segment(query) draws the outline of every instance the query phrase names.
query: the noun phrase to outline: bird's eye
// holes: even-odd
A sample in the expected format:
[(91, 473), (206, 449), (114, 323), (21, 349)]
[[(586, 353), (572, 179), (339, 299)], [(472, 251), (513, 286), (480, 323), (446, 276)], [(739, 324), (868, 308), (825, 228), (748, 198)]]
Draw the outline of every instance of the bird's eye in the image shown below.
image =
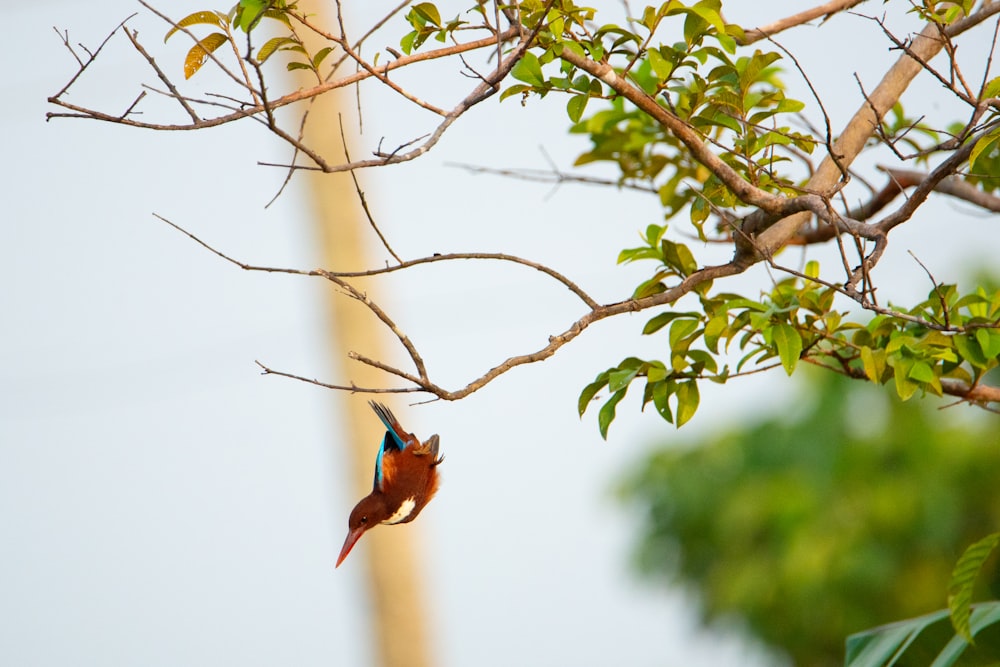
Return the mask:
[(368, 522), (368, 517), (366, 516), (362, 516), (361, 519), (361, 523), (363, 523), (364, 524)]

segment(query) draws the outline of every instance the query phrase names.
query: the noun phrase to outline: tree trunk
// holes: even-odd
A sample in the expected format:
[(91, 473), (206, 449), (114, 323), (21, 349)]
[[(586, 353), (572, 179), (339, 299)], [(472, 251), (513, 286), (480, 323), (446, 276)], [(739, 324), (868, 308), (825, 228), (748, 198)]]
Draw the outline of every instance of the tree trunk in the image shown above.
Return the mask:
[[(337, 553), (330, 553), (331, 576), (355, 576), (359, 559), (365, 558), (371, 602), (358, 608), (370, 610), (376, 664), (386, 667), (426, 667), (430, 665), (424, 590), (419, 575), (424, 571), (414, 545), (414, 524), (377, 528), (367, 533), (338, 572), (331, 570)], [(306, 171), (313, 201), (315, 230), (324, 268), (338, 270), (373, 266), (378, 262), (365, 260), (370, 254), (372, 234), (360, 206), (350, 174), (326, 174)], [(335, 378), (348, 378), (360, 385), (375, 386), (385, 382), (385, 376), (362, 364), (346, 360), (348, 350), (363, 351), (366, 356), (382, 359), (387, 357), (379, 347), (385, 340), (374, 316), (361, 304), (340, 293), (331, 285), (325, 300), (332, 358), (338, 362)], [(352, 483), (350, 497), (356, 501), (371, 491), (375, 454), (385, 430), (365, 402), (371, 396), (339, 393), (330, 393), (330, 400), (344, 403), (344, 421), (338, 425), (338, 440), (330, 445), (339, 448), (334, 460), (345, 462)], [(337, 112), (342, 109), (348, 141), (357, 122), (352, 89), (320, 97), (310, 108), (306, 142), (324, 155), (343, 154)], [(314, 2), (304, 9), (310, 14), (328, 13), (331, 4)], [(347, 535), (347, 514), (334, 529)], [(378, 301), (375, 283), (364, 289)], [(306, 44), (311, 54), (321, 47)], [(335, 25), (336, 21), (320, 21)]]

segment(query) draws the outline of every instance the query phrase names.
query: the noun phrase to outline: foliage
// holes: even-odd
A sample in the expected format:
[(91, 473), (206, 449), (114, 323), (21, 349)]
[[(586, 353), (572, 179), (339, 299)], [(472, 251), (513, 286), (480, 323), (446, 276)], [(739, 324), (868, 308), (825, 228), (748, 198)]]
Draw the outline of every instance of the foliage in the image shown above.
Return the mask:
[[(193, 42), (182, 65), (187, 80), (211, 62), (237, 84), (241, 96), (211, 92), (198, 96), (181, 93), (138, 43), (136, 33), (123, 29), (191, 120), (184, 124), (157, 124), (137, 115), (142, 94), (125, 113), (105, 113), (71, 104), (64, 97), (79, 75), (49, 101), (72, 113), (52, 113), (156, 129), (201, 129), (254, 117), (293, 148), (289, 178), (303, 168), (334, 172), (384, 166), (418, 158), (431, 149), (455, 120), (495, 93), (502, 99), (557, 99), (564, 103), (571, 130), (590, 141), (575, 165), (610, 164), (619, 174), (612, 184), (651, 191), (662, 205), (663, 221), (645, 226), (641, 246), (620, 251), (619, 263), (642, 261), (651, 266), (647, 277), (620, 301), (602, 306), (566, 276), (527, 260), (489, 253), (488, 257), (537, 268), (578, 295), (589, 309), (542, 349), (511, 357), (456, 391), (433, 382), (419, 353), (382, 307), (365, 302), (406, 348), (416, 372), (355, 354), (355, 358), (410, 383), (397, 391), (427, 392), (448, 400), (460, 399), (518, 365), (543, 360), (599, 319), (641, 310), (654, 311), (641, 333), (661, 339), (663, 354), (649, 360), (626, 353), (622, 362), (597, 374), (577, 400), (581, 415), (598, 400), (598, 427), (605, 438), (618, 406), (634, 381), (642, 385), (642, 403), (679, 428), (698, 412), (704, 381), (721, 383), (774, 367), (792, 375), (805, 362), (851, 378), (890, 387), (905, 400), (917, 395), (950, 395), (985, 408), (1000, 406), (1000, 392), (988, 376), (1000, 360), (1000, 291), (981, 285), (965, 293), (929, 275), (927, 299), (915, 304), (891, 303), (892, 295), (875, 283), (873, 270), (887, 251), (892, 230), (912, 219), (930, 196), (943, 193), (989, 210), (1000, 210), (1000, 101), (1000, 83), (981, 60), (961, 61), (957, 42), (998, 13), (992, 3), (918, 1), (909, 12), (925, 25), (925, 37), (897, 36), (884, 18), (855, 16), (855, 21), (915, 65), (905, 74), (893, 70), (874, 91), (832, 90), (811, 78), (773, 36), (809, 20), (843, 12), (857, 2), (841, 0), (788, 17), (764, 30), (727, 22), (721, 0), (668, 0), (659, 4), (623, 4), (630, 16), (559, 0), (450, 3), (417, 2), (397, 7), (358, 36), (351, 35), (339, 1), (330, 26), (285, 0), (241, 0), (226, 12), (206, 8), (168, 24), (166, 40), (183, 34)], [(309, 101), (340, 86), (386, 85), (399, 95), (400, 107), (430, 111), (442, 120), (434, 131), (366, 159), (340, 164), (329, 161), (304, 140)], [(430, 102), (432, 95), (406, 90), (393, 72), (415, 63), (456, 57), (474, 87), (450, 109)], [(906, 110), (899, 99), (921, 69), (967, 107), (958, 120), (939, 128), (924, 120), (935, 99)], [(836, 244), (841, 260), (822, 267), (813, 259), (802, 272), (778, 263), (778, 252), (788, 245)], [(887, 185), (877, 188), (851, 165), (863, 151), (928, 170), (916, 173), (889, 166)], [(283, 67), (309, 71), (316, 84), (277, 96), (271, 62), (277, 52), (290, 56)], [(775, 278), (767, 290), (716, 288), (720, 281), (767, 262)], [(824, 95), (854, 95), (859, 113), (838, 133), (822, 102)], [(734, 257), (725, 265), (709, 266), (691, 240), (730, 244)], [(402, 261), (380, 231), (378, 236), (398, 264), (366, 272), (369, 276), (459, 256)], [(275, 110), (304, 103), (300, 125), (282, 129)], [(342, 292), (359, 298), (349, 275), (301, 272), (332, 280)], [(361, 46), (375, 34), (399, 45), (365, 57)], [(790, 96), (787, 78), (804, 79), (810, 95), (801, 101)], [(688, 312), (675, 309), (678, 299), (691, 294), (699, 304)], [(83, 73), (101, 49), (77, 59)], [(385, 391), (347, 383), (331, 385), (353, 391)], [(944, 68), (930, 62), (939, 51), (948, 58)], [(913, 188), (900, 204), (892, 203), (906, 188)], [(202, 119), (196, 107), (217, 115)]]
[[(845, 635), (943, 606), (952, 568), (961, 547), (1000, 527), (1000, 507), (996, 500), (996, 480), (1000, 475), (1000, 433), (995, 419), (935, 412), (929, 402), (904, 402), (830, 374), (812, 373), (809, 391), (799, 392), (794, 406), (779, 416), (763, 417), (693, 446), (679, 443), (654, 451), (626, 483), (626, 498), (643, 510), (644, 521), (637, 563), (646, 575), (682, 582), (698, 594), (707, 621), (739, 616), (754, 634), (787, 652), (798, 665), (836, 665), (842, 661)], [(997, 587), (1000, 572), (990, 560), (978, 585)]]

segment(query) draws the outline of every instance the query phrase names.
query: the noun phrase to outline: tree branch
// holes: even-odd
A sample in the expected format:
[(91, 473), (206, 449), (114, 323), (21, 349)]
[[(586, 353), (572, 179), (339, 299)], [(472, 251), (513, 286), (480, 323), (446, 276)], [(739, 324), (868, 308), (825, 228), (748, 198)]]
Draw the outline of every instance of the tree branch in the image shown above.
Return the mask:
[[(630, 299), (605, 305), (599, 305), (561, 274), (543, 265), (512, 256), (493, 253), (473, 253), (433, 256), (405, 262), (392, 267), (360, 272), (336, 272), (319, 269), (311, 270), (259, 266), (242, 262), (220, 251), (165, 217), (154, 213), (155, 217), (222, 259), (244, 270), (322, 277), (334, 283), (349, 296), (361, 302), (391, 330), (407, 351), (419, 374), (414, 375), (351, 351), (349, 357), (411, 382), (415, 387), (404, 389), (380, 389), (374, 391), (424, 391), (446, 400), (458, 400), (480, 389), (508, 371), (519, 366), (546, 360), (596, 322), (622, 314), (636, 312), (672, 303), (698, 286), (715, 279), (740, 273), (750, 266), (732, 262), (718, 266), (706, 267), (690, 275), (680, 283), (661, 293), (639, 299)], [(497, 259), (525, 265), (542, 272), (568, 287), (588, 305), (590, 310), (560, 333), (549, 337), (548, 344), (533, 352), (510, 357), (459, 389), (447, 390), (430, 380), (421, 356), (407, 336), (381, 308), (345, 279), (351, 277), (373, 276), (400, 270), (420, 264), (452, 259)], [(329, 384), (269, 368), (258, 361), (265, 373), (279, 375), (327, 387), (357, 392), (373, 393), (373, 389), (347, 385)]]
[(745, 30), (745, 36), (739, 43), (745, 46), (772, 36), (787, 29), (801, 25), (807, 22), (820, 17), (825, 21), (835, 14), (850, 9), (866, 0), (833, 0), (826, 3), (760, 27)]

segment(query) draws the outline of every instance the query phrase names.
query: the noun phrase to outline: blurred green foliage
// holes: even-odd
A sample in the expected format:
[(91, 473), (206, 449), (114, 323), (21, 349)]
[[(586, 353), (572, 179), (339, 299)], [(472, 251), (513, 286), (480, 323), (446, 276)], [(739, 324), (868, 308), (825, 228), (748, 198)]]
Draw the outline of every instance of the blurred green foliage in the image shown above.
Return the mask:
[[(783, 415), (768, 415), (699, 444), (673, 444), (653, 452), (625, 482), (625, 497), (642, 508), (643, 524), (637, 564), (646, 576), (684, 585), (698, 596), (705, 621), (740, 618), (749, 630), (764, 641), (786, 652), (797, 665), (823, 666), (844, 664), (844, 638), (855, 631), (944, 608), (950, 572), (965, 546), (1000, 527), (1000, 418), (960, 406), (944, 412), (935, 409), (936, 400), (902, 402), (896, 397), (828, 373), (808, 373), (808, 385), (793, 406), (783, 401)], [(988, 563), (980, 578), (983, 586), (996, 586), (1000, 576), (995, 563)]]

